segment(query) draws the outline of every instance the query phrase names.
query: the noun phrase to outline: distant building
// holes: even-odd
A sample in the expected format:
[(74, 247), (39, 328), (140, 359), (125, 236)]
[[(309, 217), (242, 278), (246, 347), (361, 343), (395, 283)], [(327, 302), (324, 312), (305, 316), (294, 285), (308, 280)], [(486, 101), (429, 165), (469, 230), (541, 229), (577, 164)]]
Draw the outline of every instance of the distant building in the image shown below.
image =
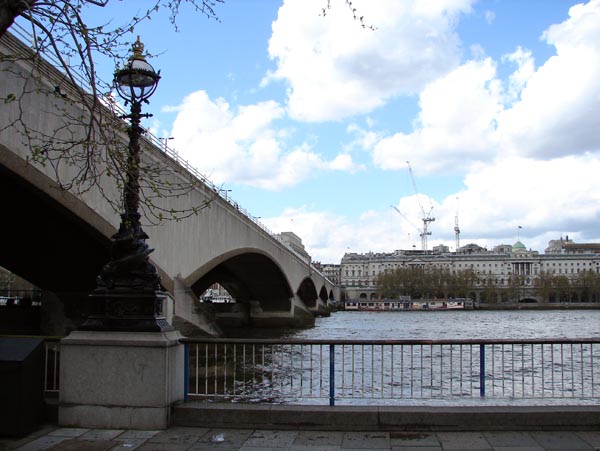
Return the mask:
[[(600, 273), (600, 244), (575, 244), (567, 238), (563, 240), (554, 240), (550, 242), (545, 254), (540, 254), (536, 251), (528, 250), (522, 242), (518, 241), (513, 246), (504, 244), (497, 246), (491, 251), (475, 244), (468, 244), (459, 248), (457, 252), (448, 252), (446, 246), (436, 246), (433, 251), (411, 250), (397, 250), (391, 253), (348, 253), (342, 258), (340, 268), (340, 285), (344, 288), (347, 299), (367, 298), (372, 299), (380, 298), (376, 285), (379, 274), (401, 268), (445, 268), (452, 272), (471, 269), (477, 277), (476, 285), (468, 297), (475, 301), (481, 301), (484, 288), (492, 285), (497, 288), (496, 300), (486, 299), (487, 302), (521, 301), (527, 298), (531, 300), (541, 300), (535, 291), (535, 282), (541, 274), (562, 275), (573, 281), (582, 271), (590, 270), (596, 273)], [(507, 299), (508, 289), (514, 286), (516, 276), (521, 287), (518, 299)], [(572, 293), (570, 300), (579, 301), (587, 299), (577, 299), (577, 293)]]
[(341, 281), (341, 265), (337, 264), (321, 264), (321, 272), (332, 282), (336, 285), (340, 285)]
[(297, 254), (308, 262), (310, 262), (311, 258), (309, 254), (307, 253), (305, 248), (300, 237), (292, 232), (283, 232), (277, 235), (277, 239), (281, 241), (285, 245), (292, 250)]

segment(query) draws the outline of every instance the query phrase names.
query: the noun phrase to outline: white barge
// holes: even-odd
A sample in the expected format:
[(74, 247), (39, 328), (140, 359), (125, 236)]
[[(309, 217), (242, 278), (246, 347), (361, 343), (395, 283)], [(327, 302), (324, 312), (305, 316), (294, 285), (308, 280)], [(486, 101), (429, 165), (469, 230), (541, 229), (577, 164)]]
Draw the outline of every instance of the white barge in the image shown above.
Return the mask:
[(351, 300), (347, 300), (344, 305), (345, 310), (352, 311), (435, 311), (458, 310), (473, 310), (473, 301), (465, 298), (435, 299), (413, 299), (415, 300), (400, 298), (402, 299), (373, 299), (369, 300), (365, 299)]

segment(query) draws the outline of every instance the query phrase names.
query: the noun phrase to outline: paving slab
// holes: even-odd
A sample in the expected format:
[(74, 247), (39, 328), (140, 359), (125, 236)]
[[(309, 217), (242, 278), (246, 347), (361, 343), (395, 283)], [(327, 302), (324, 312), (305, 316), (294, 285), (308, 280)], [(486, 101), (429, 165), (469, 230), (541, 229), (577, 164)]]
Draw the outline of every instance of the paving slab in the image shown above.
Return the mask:
[(419, 446), (415, 447), (411, 446), (392, 446), (390, 451), (443, 451), (443, 449), (439, 446), (422, 446), (424, 447)]
[(347, 432), (343, 434), (342, 449), (390, 449), (391, 446), (389, 433), (385, 432)]
[(437, 436), (441, 443), (444, 450), (458, 450), (463, 451), (470, 450), (474, 451), (485, 450), (492, 450), (493, 448), (482, 433), (478, 432), (441, 432), (437, 434)]
[(51, 448), (52, 451), (83, 451), (81, 450), (90, 451), (106, 451), (110, 450), (115, 447), (115, 442), (108, 440), (87, 440), (76, 438), (78, 439), (72, 439), (66, 440)]
[(523, 447), (505, 446), (507, 447), (502, 446), (494, 447), (494, 451), (546, 451), (545, 449), (538, 445), (536, 446), (527, 446)]
[(147, 440), (152, 438), (157, 434), (161, 432), (160, 430), (127, 430), (116, 438), (121, 439), (143, 439)]
[(240, 449), (246, 441), (252, 434), (254, 430), (248, 429), (221, 429), (217, 428), (208, 430), (198, 441), (189, 448), (189, 451), (217, 450), (223, 450), (227, 451)]
[(248, 437), (243, 446), (242, 449), (249, 447), (269, 449), (270, 448), (276, 449), (279, 448), (288, 448), (292, 446), (298, 434), (298, 431), (278, 430), (256, 430)]
[(392, 447), (399, 447), (403, 448), (416, 447), (422, 448), (423, 447), (436, 447), (441, 448), (441, 445), (435, 433), (394, 432), (390, 432), (390, 439)]
[(585, 441), (575, 432), (563, 431), (535, 431), (530, 433), (533, 439), (540, 445), (547, 450), (561, 450), (565, 449), (571, 451), (590, 451), (588, 450), (596, 451), (594, 446)]
[(49, 436), (72, 437), (79, 437), (86, 433), (90, 431), (90, 429), (80, 428), (60, 428), (55, 430), (48, 434)]
[(52, 436), (46, 435), (36, 439), (17, 448), (16, 451), (38, 451), (47, 450), (64, 441), (70, 439), (69, 437), (59, 436)]
[(539, 445), (529, 433), (516, 431), (495, 431), (491, 432), (484, 432), (483, 435), (489, 444), (495, 449), (498, 447), (535, 447)]
[(140, 446), (135, 449), (138, 451), (187, 451), (190, 447), (190, 445), (175, 444), (155, 443), (146, 442)]
[(117, 429), (95, 429), (87, 432), (81, 435), (80, 438), (86, 440), (111, 440), (118, 436), (126, 431)]
[(110, 451), (126, 451), (137, 450), (141, 446), (148, 440), (144, 439), (125, 439), (115, 438), (114, 441), (120, 445), (118, 445)]
[(299, 431), (297, 436), (294, 442), (294, 446), (324, 446), (341, 446), (343, 438), (343, 432), (335, 431)]
[(598, 448), (600, 448), (600, 432), (598, 431), (578, 431), (580, 432), (576, 432), (577, 436), (578, 436), (583, 439), (586, 443), (588, 443), (592, 446)]
[(206, 428), (176, 427), (158, 433), (148, 440), (149, 443), (173, 444), (182, 445), (191, 445), (198, 441), (210, 429)]

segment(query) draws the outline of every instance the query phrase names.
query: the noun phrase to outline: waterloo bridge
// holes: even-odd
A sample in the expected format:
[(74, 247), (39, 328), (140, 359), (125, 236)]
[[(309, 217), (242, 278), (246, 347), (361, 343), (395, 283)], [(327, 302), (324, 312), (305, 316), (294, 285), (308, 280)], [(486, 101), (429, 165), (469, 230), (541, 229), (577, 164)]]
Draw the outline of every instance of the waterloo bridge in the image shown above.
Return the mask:
[[(60, 188), (56, 180), (72, 178), (79, 168), (60, 164), (57, 169), (28, 162), (31, 149), (17, 125), (6, 126), (18, 118), (23, 124), (49, 136), (65, 126), (59, 110), (74, 117), (82, 113), (82, 107), (68, 98), (76, 91), (52, 65), (42, 60), (34, 68), (28, 55), (29, 49), (8, 33), (0, 41), (0, 54), (24, 55), (23, 60), (0, 62), (0, 84), (3, 98), (12, 92), (29, 92), (18, 101), (5, 103), (0, 110), (0, 189), (3, 194), (4, 219), (0, 265), (49, 293), (43, 300), (53, 312), (46, 318), (45, 333), (62, 334), (77, 327), (77, 317), (83, 315), (86, 295), (95, 287), (97, 274), (109, 258), (111, 236), (118, 230), (119, 216), (106, 198), (118, 199), (119, 189), (109, 177), (98, 187), (77, 196)], [(169, 169), (171, 181), (201, 181), (186, 197), (164, 198), (162, 208), (182, 209), (209, 201), (209, 207), (183, 220), (144, 224), (152, 248), (151, 261), (156, 266), (168, 297), (165, 307), (166, 316), (185, 334), (205, 333), (216, 335), (220, 333), (219, 325), (307, 327), (313, 324), (315, 316), (328, 314), (330, 300), (339, 299), (339, 290), (304, 258), (282, 243), (253, 217), (229, 198), (226, 192), (213, 185), (160, 143), (158, 139), (146, 136), (143, 140), (143, 157)], [(199, 304), (199, 296), (214, 283), (219, 283), (235, 298), (236, 303), (213, 305)], [(67, 98), (57, 110), (56, 104), (62, 98), (45, 94), (46, 89), (36, 89), (35, 82), (46, 87), (60, 86), (61, 97)], [(85, 138), (81, 129), (67, 130), (74, 141)], [(198, 149), (199, 152), (211, 152), (215, 149)]]

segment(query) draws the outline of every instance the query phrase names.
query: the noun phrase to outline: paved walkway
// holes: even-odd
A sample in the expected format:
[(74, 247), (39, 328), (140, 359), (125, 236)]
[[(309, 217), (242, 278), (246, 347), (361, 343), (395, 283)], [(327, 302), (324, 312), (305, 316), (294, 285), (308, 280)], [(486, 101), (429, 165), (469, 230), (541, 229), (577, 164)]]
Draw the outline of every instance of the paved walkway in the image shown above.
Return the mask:
[(520, 432), (361, 432), (257, 430), (243, 429), (219, 429), (176, 427), (161, 431), (108, 430), (46, 427), (25, 438), (19, 440), (0, 438), (0, 451), (36, 451), (41, 450), (64, 451), (122, 451), (126, 450), (149, 451), (195, 451), (204, 450), (277, 451), (282, 450), (305, 451), (355, 450), (420, 451), (474, 451), (478, 450), (493, 451), (559, 451), (600, 450), (600, 431)]

